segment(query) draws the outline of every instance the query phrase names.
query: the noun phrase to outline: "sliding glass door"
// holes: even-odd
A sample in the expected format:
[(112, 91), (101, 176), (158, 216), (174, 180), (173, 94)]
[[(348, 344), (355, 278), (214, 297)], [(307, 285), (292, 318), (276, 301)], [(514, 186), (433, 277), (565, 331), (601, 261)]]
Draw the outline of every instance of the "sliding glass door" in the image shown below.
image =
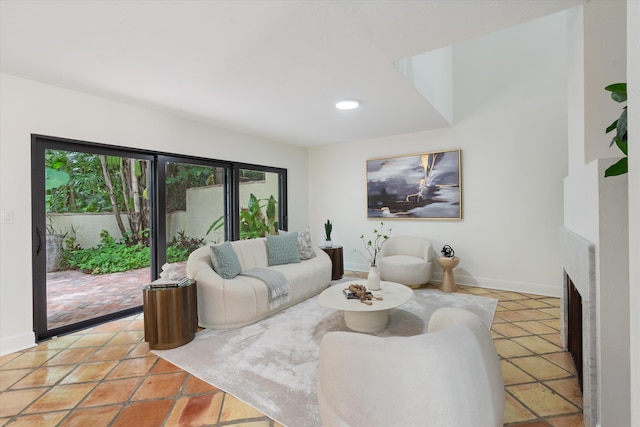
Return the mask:
[(286, 170), (269, 167), (158, 153), (37, 135), (32, 135), (33, 296), (34, 330), (38, 341), (142, 311), (142, 287), (160, 276), (163, 267), (168, 263), (175, 267), (175, 277), (185, 277), (187, 258), (192, 251), (204, 245), (223, 241), (260, 237), (286, 229)]
[(34, 328), (38, 340), (139, 311), (142, 300), (142, 287), (151, 280), (154, 254), (150, 231), (154, 225), (151, 214), (154, 157), (125, 150), (77, 144), (57, 139), (33, 137), (33, 193), (34, 253), (33, 261)]

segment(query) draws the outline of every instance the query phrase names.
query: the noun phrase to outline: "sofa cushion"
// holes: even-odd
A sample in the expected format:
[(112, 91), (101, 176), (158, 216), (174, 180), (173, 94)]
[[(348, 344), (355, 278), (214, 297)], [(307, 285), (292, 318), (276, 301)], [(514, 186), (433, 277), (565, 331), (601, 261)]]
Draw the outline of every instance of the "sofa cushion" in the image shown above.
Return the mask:
[(266, 238), (267, 242), (268, 262), (269, 266), (301, 262), (298, 250), (298, 233), (296, 232), (279, 235), (267, 235)]
[(230, 242), (226, 242), (221, 244), (211, 246), (211, 259), (214, 269), (219, 275), (225, 279), (232, 279), (239, 274), (242, 270), (239, 260)]
[[(298, 231), (298, 249), (300, 260), (306, 260), (314, 258), (316, 254), (313, 248), (311, 238), (310, 232), (308, 228)], [(279, 234), (287, 234), (290, 232), (283, 230), (278, 230)]]

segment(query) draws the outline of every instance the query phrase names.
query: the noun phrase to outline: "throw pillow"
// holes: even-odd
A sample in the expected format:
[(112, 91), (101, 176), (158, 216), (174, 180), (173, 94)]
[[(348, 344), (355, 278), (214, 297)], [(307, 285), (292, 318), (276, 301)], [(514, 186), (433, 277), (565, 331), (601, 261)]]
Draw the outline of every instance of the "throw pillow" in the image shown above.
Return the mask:
[(316, 255), (313, 249), (310, 232), (307, 228), (298, 232), (298, 249), (301, 260), (307, 260), (315, 257)]
[(230, 242), (226, 242), (221, 244), (210, 246), (211, 250), (211, 258), (214, 270), (222, 277), (225, 279), (232, 279), (239, 274), (242, 270), (239, 260)]
[[(316, 255), (313, 249), (310, 232), (308, 228), (297, 232), (298, 234), (298, 241), (297, 243), (300, 260), (307, 260), (315, 257)], [(280, 235), (287, 234), (290, 232), (283, 230), (278, 230)]]
[(267, 235), (266, 238), (267, 242), (268, 262), (269, 266), (293, 263), (300, 263), (300, 258), (297, 245), (298, 237), (298, 233), (296, 232), (279, 235)]

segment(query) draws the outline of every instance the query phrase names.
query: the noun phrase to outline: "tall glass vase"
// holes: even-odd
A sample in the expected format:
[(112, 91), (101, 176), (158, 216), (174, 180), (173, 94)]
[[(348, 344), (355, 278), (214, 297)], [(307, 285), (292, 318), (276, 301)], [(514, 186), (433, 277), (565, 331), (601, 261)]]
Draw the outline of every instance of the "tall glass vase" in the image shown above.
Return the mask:
[(380, 290), (380, 276), (378, 271), (378, 267), (375, 265), (371, 265), (370, 270), (368, 274), (368, 289), (373, 291)]

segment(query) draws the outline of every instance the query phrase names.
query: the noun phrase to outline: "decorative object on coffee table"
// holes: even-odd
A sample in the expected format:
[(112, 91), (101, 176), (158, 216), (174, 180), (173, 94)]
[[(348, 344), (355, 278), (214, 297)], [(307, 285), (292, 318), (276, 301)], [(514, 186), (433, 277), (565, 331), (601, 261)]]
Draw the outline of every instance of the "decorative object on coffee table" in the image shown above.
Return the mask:
[[(343, 289), (348, 287), (352, 284), (362, 284), (362, 280), (354, 280), (339, 285), (331, 286), (323, 291), (318, 298), (318, 302), (321, 306), (343, 311), (345, 323), (349, 329), (360, 332), (371, 333), (384, 329), (388, 323), (389, 311), (407, 302), (413, 296), (413, 290), (404, 285), (392, 282), (381, 282), (381, 289), (378, 291), (372, 291), (372, 296), (377, 299), (370, 305), (363, 304), (357, 299), (349, 299), (344, 296)], [(381, 297), (383, 300), (376, 300)]]
[(319, 248), (328, 254), (331, 259), (332, 265), (332, 280), (337, 280), (341, 278), (344, 274), (343, 251), (343, 246), (336, 246), (328, 247), (324, 246)]
[(380, 290), (380, 276), (377, 264), (377, 258), (384, 244), (389, 238), (391, 230), (390, 228), (385, 235), (384, 228), (384, 223), (380, 222), (380, 229), (373, 229), (374, 239), (365, 240), (364, 234), (360, 236), (360, 238), (364, 244), (365, 252), (354, 250), (370, 262), (370, 268), (368, 276), (368, 288), (371, 290)]
[(329, 248), (333, 246), (331, 238), (332, 228), (332, 224), (330, 220), (327, 220), (325, 224), (324, 223), (325, 235), (325, 247)]
[(444, 256), (438, 258), (438, 263), (443, 269), (442, 287), (442, 291), (447, 293), (456, 292), (455, 276), (453, 270), (458, 264), (461, 258), (455, 257), (448, 257)]
[(197, 306), (197, 289), (195, 281), (189, 280), (182, 282), (173, 280), (159, 279), (144, 287), (143, 291), (144, 335), (150, 349), (171, 349), (185, 344), (193, 340), (198, 327)]

